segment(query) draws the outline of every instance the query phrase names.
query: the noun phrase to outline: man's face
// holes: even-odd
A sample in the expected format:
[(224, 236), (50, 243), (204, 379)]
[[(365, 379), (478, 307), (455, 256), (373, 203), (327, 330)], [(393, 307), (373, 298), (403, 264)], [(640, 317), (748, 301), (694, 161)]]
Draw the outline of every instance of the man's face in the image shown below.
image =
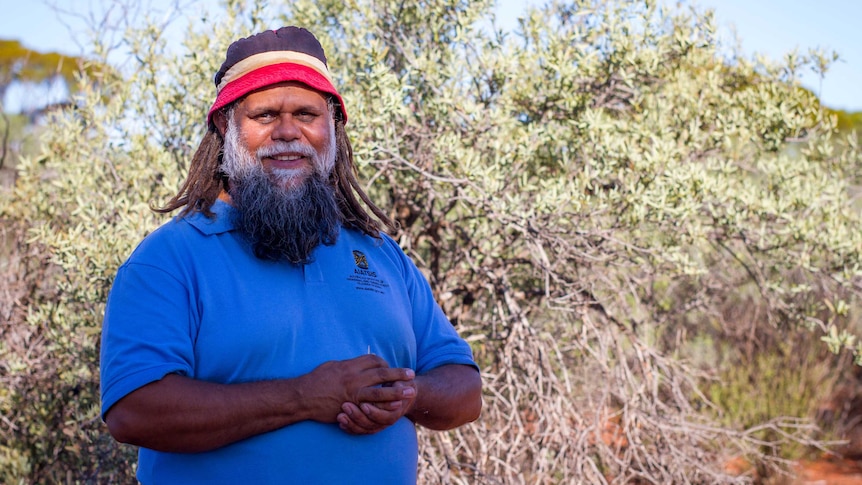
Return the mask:
[[(225, 130), (221, 171), (229, 180), (228, 193), (235, 210), (232, 216), (234, 227), (252, 243), (255, 255), (263, 259), (301, 264), (311, 262), (314, 249), (321, 244), (333, 244), (338, 236), (341, 218), (335, 194), (335, 188), (329, 179), (335, 156), (334, 135), (327, 140), (324, 147), (319, 146), (321, 140), (310, 141), (304, 132), (309, 124), (316, 123), (316, 117), (309, 115), (307, 107), (298, 112), (277, 114), (265, 113), (261, 116), (248, 116), (246, 107), (240, 115), (236, 113), (238, 106), (230, 116)], [(248, 137), (239, 126), (242, 122), (257, 129), (252, 134), (268, 131), (275, 134), (255, 137), (256, 149), (253, 153), (246, 147)]]
[[(287, 190), (301, 185), (316, 171), (326, 178), (331, 171), (335, 160), (334, 126), (325, 95), (300, 83), (286, 82), (249, 94), (237, 104), (234, 114), (239, 140), (250, 153), (256, 155), (264, 169), (271, 178)], [(223, 135), (226, 131), (227, 121), (223, 116), (216, 116), (215, 121)]]

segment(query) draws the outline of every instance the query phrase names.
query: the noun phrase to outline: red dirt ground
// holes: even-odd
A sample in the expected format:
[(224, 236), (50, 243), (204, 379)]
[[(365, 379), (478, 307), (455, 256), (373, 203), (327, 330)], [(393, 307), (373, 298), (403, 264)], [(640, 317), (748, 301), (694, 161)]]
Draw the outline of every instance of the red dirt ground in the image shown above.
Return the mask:
[(797, 469), (798, 477), (792, 484), (795, 485), (862, 485), (862, 462), (846, 459), (842, 460), (823, 460), (811, 462), (801, 462)]

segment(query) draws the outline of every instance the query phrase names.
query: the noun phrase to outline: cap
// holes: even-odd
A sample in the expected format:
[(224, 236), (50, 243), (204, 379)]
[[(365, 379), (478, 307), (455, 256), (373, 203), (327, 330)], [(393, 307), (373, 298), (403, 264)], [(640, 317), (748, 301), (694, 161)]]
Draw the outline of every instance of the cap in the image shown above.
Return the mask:
[(347, 115), (343, 100), (332, 82), (322, 46), (312, 33), (302, 27), (288, 26), (279, 29), (262, 32), (233, 42), (228, 48), (225, 59), (214, 79), (217, 91), (217, 96), (207, 115), (207, 123), (211, 122), (213, 113), (236, 100), (255, 90), (277, 83), (289, 81), (301, 82), (316, 90), (330, 94), (337, 98), (343, 118), (346, 124)]

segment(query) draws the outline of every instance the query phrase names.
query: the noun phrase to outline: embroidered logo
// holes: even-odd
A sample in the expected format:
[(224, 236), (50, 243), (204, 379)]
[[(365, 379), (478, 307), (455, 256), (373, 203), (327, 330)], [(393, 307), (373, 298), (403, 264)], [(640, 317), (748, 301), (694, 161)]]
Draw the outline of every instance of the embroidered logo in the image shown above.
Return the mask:
[(352, 252), (356, 266), (361, 269), (366, 270), (369, 268), (367, 259), (365, 254), (357, 250), (353, 250)]

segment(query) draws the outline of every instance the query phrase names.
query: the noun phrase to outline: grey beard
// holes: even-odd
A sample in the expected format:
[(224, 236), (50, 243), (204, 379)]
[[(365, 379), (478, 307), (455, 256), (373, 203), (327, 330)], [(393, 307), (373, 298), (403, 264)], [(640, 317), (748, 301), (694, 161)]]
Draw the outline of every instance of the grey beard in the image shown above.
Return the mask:
[[(256, 256), (264, 260), (287, 261), (296, 265), (306, 264), (313, 261), (312, 252), (320, 244), (331, 245), (335, 243), (338, 236), (341, 219), (333, 186), (328, 181), (328, 174), (320, 173), (318, 169), (300, 185), (286, 189), (279, 184), (278, 176), (268, 174), (257, 159), (246, 150), (239, 141), (236, 128), (229, 126), (225, 138), (223, 170), (229, 177), (230, 183), (229, 193), (234, 207), (233, 224), (251, 243)], [(315, 167), (322, 166), (315, 162)]]
[(333, 187), (316, 172), (302, 184), (288, 191), (274, 184), (259, 165), (258, 170), (241, 180), (231, 181), (230, 193), (235, 209), (233, 219), (234, 226), (249, 239), (258, 258), (276, 261), (287, 261), (294, 264), (305, 264), (312, 261), (312, 252), (321, 243), (328, 245), (334, 244), (337, 238), (340, 224), (340, 218)]

